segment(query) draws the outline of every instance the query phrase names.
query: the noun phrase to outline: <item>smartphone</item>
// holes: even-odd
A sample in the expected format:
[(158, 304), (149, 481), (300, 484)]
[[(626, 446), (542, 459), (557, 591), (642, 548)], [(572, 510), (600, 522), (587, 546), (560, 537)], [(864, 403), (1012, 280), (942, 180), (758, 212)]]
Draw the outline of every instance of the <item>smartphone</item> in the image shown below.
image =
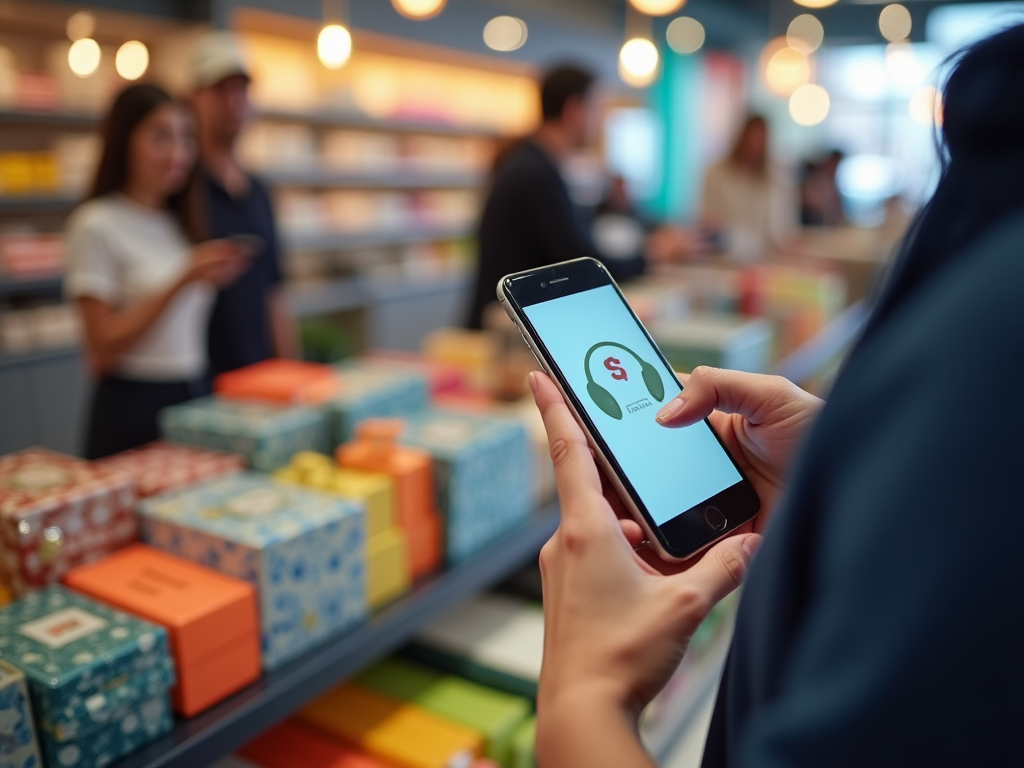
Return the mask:
[(756, 516), (761, 504), (752, 486), (706, 420), (680, 430), (663, 427), (654, 420), (658, 410), (683, 389), (671, 367), (626, 302), (612, 278), (598, 260), (583, 258), (506, 276), (498, 283), (497, 296), (546, 373), (553, 379), (587, 436), (597, 459), (652, 546), (665, 561), (681, 561), (697, 553)]

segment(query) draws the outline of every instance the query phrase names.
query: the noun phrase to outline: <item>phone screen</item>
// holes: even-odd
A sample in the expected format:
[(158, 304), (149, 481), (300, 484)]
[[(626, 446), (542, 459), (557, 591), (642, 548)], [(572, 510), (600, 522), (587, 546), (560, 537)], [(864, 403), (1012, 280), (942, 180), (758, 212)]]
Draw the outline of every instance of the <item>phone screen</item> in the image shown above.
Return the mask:
[(743, 480), (741, 475), (705, 421), (680, 429), (669, 429), (655, 422), (656, 412), (682, 389), (673, 373), (666, 365), (612, 284), (602, 286), (522, 307), (530, 323), (646, 509), (658, 527)]

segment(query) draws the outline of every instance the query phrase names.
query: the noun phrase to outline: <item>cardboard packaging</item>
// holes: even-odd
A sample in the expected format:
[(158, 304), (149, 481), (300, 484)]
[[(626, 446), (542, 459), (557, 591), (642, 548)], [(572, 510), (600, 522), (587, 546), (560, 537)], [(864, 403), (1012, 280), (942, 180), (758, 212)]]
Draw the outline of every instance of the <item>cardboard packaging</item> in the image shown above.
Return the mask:
[(773, 342), (773, 333), (769, 322), (727, 315), (701, 314), (675, 322), (655, 325), (650, 333), (674, 370), (688, 372), (701, 365), (755, 372), (765, 372), (769, 368)]
[(91, 766), (108, 764), (169, 731), (172, 723), (168, 694), (175, 678), (165, 630), (55, 585), (29, 595), (0, 611), (0, 659), (19, 667), (27, 679), (44, 756), (50, 766)]
[(257, 591), (260, 610), (263, 668), (270, 671), (331, 635), (351, 627), (366, 618), (365, 527), (361, 508), (336, 496), (309, 491), (253, 473), (248, 472), (212, 481), (198, 487), (144, 501), (140, 507), (145, 541), (155, 547), (253, 584)]
[(136, 540), (138, 533), (134, 484), (128, 476), (69, 456), (38, 448), (0, 457), (0, 577), (14, 598), (18, 597), (28, 590), (56, 582), (71, 567), (95, 560)]
[(440, 566), (442, 552), (440, 519), (435, 509), (433, 472), (430, 455), (426, 452), (398, 444), (398, 436), (404, 428), (402, 421), (390, 419), (371, 419), (360, 424), (354, 441), (339, 447), (336, 452), (338, 463), (343, 467), (387, 474), (394, 483), (395, 519), (405, 533), (408, 543), (411, 574), (415, 578), (425, 574)]
[(42, 762), (25, 678), (20, 670), (9, 664), (0, 661), (0, 746), (0, 765), (12, 768), (38, 768)]
[(437, 717), (413, 705), (404, 703), (354, 684), (344, 684), (319, 698), (300, 712), (299, 719), (319, 729), (335, 735), (398, 768), (461, 768), (480, 756), (481, 740), (476, 732)]
[(239, 755), (261, 768), (295, 768), (300, 765), (312, 768), (388, 768), (388, 765), (358, 751), (351, 747), (345, 746), (295, 722), (285, 722), (264, 733), (239, 751)]
[(533, 510), (533, 458), (524, 425), (513, 420), (444, 411), (429, 411), (407, 420), (407, 427), (401, 438), (402, 443), (427, 451), (433, 460), (436, 505), (443, 515), (446, 557), (449, 562), (460, 562), (524, 521)]
[(377, 361), (364, 360), (341, 364), (335, 367), (340, 383), (337, 393), (325, 404), (331, 416), (331, 432), (334, 445), (350, 441), (354, 438), (356, 425), (370, 418), (407, 417), (426, 409), (429, 403), (428, 382), (426, 376), (410, 367)]
[(216, 394), (225, 398), (249, 400), (264, 400), (285, 404), (320, 404), (331, 398), (339, 388), (338, 378), (330, 366), (317, 363), (286, 359), (270, 359), (219, 375), (215, 378), (213, 388)]
[(135, 481), (137, 495), (141, 498), (146, 498), (177, 489), (194, 485), (206, 479), (235, 473), (245, 468), (246, 460), (244, 456), (163, 441), (156, 441), (145, 446), (131, 450), (94, 462), (95, 466), (129, 475)]
[(398, 527), (392, 527), (369, 538), (367, 542), (367, 601), (370, 609), (375, 609), (390, 602), (408, 591), (411, 585), (411, 575), (409, 565), (408, 543), (404, 530)]
[(464, 371), (458, 366), (431, 361), (419, 354), (384, 350), (373, 350), (363, 359), (367, 362), (384, 364), (416, 373), (427, 380), (430, 395), (465, 393), (470, 391), (469, 381)]
[(178, 682), (170, 694), (175, 711), (190, 718), (260, 677), (260, 637), (255, 590), (252, 585), (139, 543), (115, 554), (98, 563), (73, 569), (65, 577), (65, 583), (71, 588), (165, 627), (169, 636), (171, 654), (175, 662)]
[(159, 417), (162, 436), (170, 440), (245, 455), (250, 467), (259, 471), (270, 472), (285, 465), (295, 453), (307, 450), (324, 452), (328, 447), (327, 418), (322, 410), (310, 407), (281, 405), (267, 402), (232, 400), (212, 396), (194, 400), (162, 410)]
[(405, 660), (395, 658), (379, 663), (356, 678), (357, 683), (387, 696), (412, 703), (438, 716), (476, 731), (483, 737), (483, 755), (504, 766), (511, 758), (512, 742), (516, 730), (531, 713), (531, 705), (527, 699), (497, 691), (454, 676), (447, 676)]

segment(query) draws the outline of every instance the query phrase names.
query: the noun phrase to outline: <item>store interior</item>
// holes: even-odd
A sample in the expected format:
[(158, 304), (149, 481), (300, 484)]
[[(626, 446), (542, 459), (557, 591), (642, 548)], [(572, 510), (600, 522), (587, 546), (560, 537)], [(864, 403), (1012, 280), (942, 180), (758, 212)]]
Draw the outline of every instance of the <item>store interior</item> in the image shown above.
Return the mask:
[[(544, 627), (537, 553), (559, 523), (547, 437), (525, 381), (537, 362), (497, 303), (484, 309), (481, 329), (466, 327), (480, 252), (480, 222), (503, 154), (542, 123), (541, 82), (554, 65), (572, 64), (592, 74), (586, 140), (559, 159), (558, 169), (589, 238), (610, 263), (643, 253), (644, 272), (621, 282), (624, 296), (676, 371), (707, 365), (782, 376), (823, 396), (865, 320), (870, 299), (912, 217), (937, 183), (940, 90), (948, 55), (992, 30), (1024, 3), (845, 0), (113, 0), (82, 3), (0, 0), (0, 598), (0, 706), (20, 748), (46, 766), (115, 766), (530, 768)], [(97, 372), (78, 299), (63, 279), (74, 259), (66, 225), (90, 192), (103, 147), (103, 122), (117, 94), (135, 83), (157, 84), (187, 105), (194, 88), (196, 49), (213, 34), (229, 34), (244, 60), (250, 106), (234, 150), (240, 166), (267, 190), (277, 228), (278, 292), (302, 365), (282, 358), (213, 377), (211, 395), (170, 406), (160, 414), (160, 442), (91, 461), (85, 449)], [(728, 646), (735, 599), (720, 604), (702, 625), (677, 673), (642, 716), (643, 743), (665, 768), (696, 767)], [(727, 165), (749, 116), (761, 116), (780, 231), (755, 232), (711, 209), (713, 169)], [(45, 639), (57, 612), (77, 623), (67, 639)]]

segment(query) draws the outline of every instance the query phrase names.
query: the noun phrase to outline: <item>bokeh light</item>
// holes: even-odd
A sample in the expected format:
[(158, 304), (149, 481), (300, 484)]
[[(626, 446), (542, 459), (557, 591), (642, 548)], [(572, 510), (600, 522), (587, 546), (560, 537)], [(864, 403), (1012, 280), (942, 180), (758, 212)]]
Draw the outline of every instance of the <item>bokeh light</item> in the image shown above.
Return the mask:
[(686, 0), (630, 0), (630, 2), (639, 12), (652, 16), (664, 16), (675, 12), (681, 8), (684, 4)]
[(97, 42), (90, 38), (80, 38), (71, 44), (68, 53), (68, 64), (73, 73), (80, 78), (86, 78), (92, 75), (98, 68), (101, 58), (101, 51)]
[(118, 74), (126, 80), (137, 80), (146, 72), (149, 62), (149, 53), (147, 48), (142, 42), (132, 40), (125, 43), (117, 50), (115, 57), (115, 67)]
[(940, 92), (934, 87), (929, 84), (919, 89), (910, 99), (908, 105), (908, 114), (913, 121), (924, 125), (942, 125), (942, 100)]
[(326, 68), (334, 70), (342, 68), (350, 58), (352, 50), (352, 40), (350, 32), (343, 26), (336, 24), (332, 24), (324, 27), (319, 34), (317, 41), (317, 52), (319, 60)]
[(811, 81), (811, 68), (809, 58), (799, 51), (788, 46), (785, 38), (776, 38), (767, 45), (761, 55), (761, 65), (767, 87), (775, 95), (788, 97), (800, 86)]
[(499, 16), (490, 20), (485, 26), (483, 32), (483, 38), (486, 45), (493, 50), (504, 52), (514, 51), (522, 47), (526, 42), (528, 35), (527, 25), (520, 19), (510, 16)]
[(820, 85), (807, 83), (798, 87), (789, 98), (789, 112), (796, 123), (803, 126), (813, 126), (819, 124), (827, 117), (830, 107), (830, 98), (826, 89)]
[(903, 88), (911, 88), (922, 83), (927, 76), (927, 72), (923, 64), (914, 53), (913, 46), (908, 43), (902, 42), (900, 43), (891, 43), (886, 46), (885, 62), (888, 75), (895, 84)]
[(431, 18), (437, 15), (443, 10), (446, 0), (392, 0), (393, 7), (401, 14), (409, 18), (416, 20), (423, 20)]
[(905, 6), (898, 4), (889, 4), (880, 11), (878, 26), (883, 37), (891, 42), (896, 42), (907, 39), (910, 35), (912, 28), (912, 18), (910, 12)]
[(827, 7), (835, 4), (839, 0), (794, 0), (795, 3), (804, 7), (818, 9)]
[(701, 23), (695, 19), (688, 17), (680, 17), (673, 20), (668, 26), (666, 36), (668, 44), (677, 54), (691, 54), (701, 49), (706, 39), (705, 29)]
[(66, 23), (66, 31), (67, 35), (72, 41), (76, 41), (82, 38), (90, 38), (95, 30), (95, 17), (90, 13), (83, 11), (74, 14), (69, 17)]
[(633, 38), (626, 42), (620, 51), (619, 62), (619, 69), (620, 75), (625, 82), (633, 87), (645, 87), (653, 81), (657, 71), (659, 60), (658, 50), (650, 40), (643, 38)]
[(814, 16), (810, 14), (802, 14), (793, 19), (787, 30), (787, 42), (790, 47), (806, 55), (812, 53), (820, 47), (824, 39), (824, 29), (822, 23)]

